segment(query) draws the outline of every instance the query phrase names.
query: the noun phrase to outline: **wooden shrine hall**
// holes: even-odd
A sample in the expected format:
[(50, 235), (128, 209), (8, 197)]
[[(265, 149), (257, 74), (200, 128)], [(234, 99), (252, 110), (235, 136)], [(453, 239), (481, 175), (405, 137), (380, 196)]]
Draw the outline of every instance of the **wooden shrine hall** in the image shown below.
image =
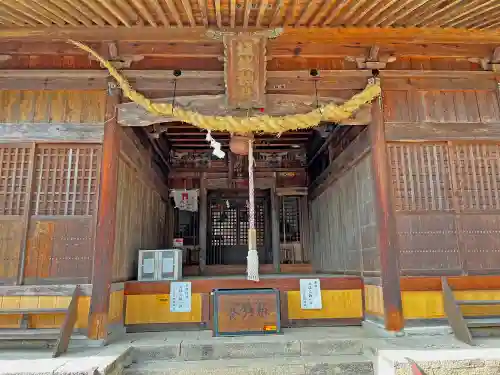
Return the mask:
[[(260, 291), (262, 301), (279, 301), (261, 311), (273, 310), (281, 326), (373, 324), (389, 331), (401, 331), (408, 327), (447, 324), (441, 277), (446, 278), (457, 299), (475, 301), (500, 301), (500, 8), (498, 1), (400, 0), (293, 1), (262, 0), (20, 0), (0, 3), (0, 341), (4, 331), (60, 329), (65, 343), (73, 331), (104, 342), (117, 333), (196, 327), (215, 330), (217, 311), (227, 310), (225, 325), (242, 330), (260, 329), (232, 314), (231, 297), (218, 292)], [(173, 312), (172, 280), (140, 281), (139, 250), (182, 249), (182, 282), (189, 282), (189, 310)], [(301, 286), (303, 281), (319, 280), (321, 306), (305, 309)], [(500, 316), (500, 306), (464, 306), (462, 315), (476, 319)], [(245, 279), (253, 241), (258, 255), (259, 282)], [(190, 209), (179, 207), (178, 197), (194, 199)]]

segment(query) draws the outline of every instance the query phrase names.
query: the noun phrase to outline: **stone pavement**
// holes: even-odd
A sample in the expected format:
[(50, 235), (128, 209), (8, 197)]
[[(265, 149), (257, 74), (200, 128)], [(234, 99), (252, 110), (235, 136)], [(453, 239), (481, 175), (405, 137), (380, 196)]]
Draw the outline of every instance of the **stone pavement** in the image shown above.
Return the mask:
[(410, 374), (406, 358), (411, 358), (424, 368), (428, 375), (461, 374), (487, 375), (500, 373), (500, 338), (476, 339), (477, 346), (470, 347), (454, 339), (452, 335), (444, 334), (450, 330), (443, 328), (437, 336), (415, 331), (402, 337), (387, 336), (362, 327), (313, 328), (286, 329), (283, 335), (227, 337), (212, 338), (210, 331), (175, 331), (156, 333), (141, 333), (127, 334), (105, 347), (84, 348), (72, 345), (67, 354), (52, 360), (50, 349), (14, 350), (0, 349), (0, 375), (26, 375), (30, 374), (55, 375), (250, 375), (276, 375), (281, 374), (304, 375), (356, 374), (403, 375)]

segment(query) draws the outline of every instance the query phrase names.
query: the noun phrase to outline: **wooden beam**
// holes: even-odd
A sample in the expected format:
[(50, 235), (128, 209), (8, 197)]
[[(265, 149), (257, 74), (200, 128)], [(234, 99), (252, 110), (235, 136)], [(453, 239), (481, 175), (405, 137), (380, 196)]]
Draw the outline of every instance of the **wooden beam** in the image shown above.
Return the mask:
[(469, 140), (467, 141), (482, 140), (500, 140), (500, 123), (438, 123), (418, 122), (416, 123), (387, 123), (385, 127), (385, 136), (387, 141), (420, 142), (433, 141)]
[(10, 124), (2, 123), (0, 126), (0, 143), (11, 142), (62, 142), (95, 143), (101, 143), (103, 139), (104, 127), (102, 124), (73, 124), (63, 123), (59, 124), (55, 123), (8, 123)]
[[(306, 43), (320, 43), (372, 45), (377, 44), (426, 44), (433, 43), (470, 45), (485, 44), (500, 44), (500, 32), (493, 30), (479, 30), (428, 28), (379, 28), (357, 27), (335, 28), (321, 27), (315, 28), (299, 27), (297, 28), (286, 28), (278, 39), (284, 43), (295, 43), (299, 41)], [(7, 28), (0, 30), (0, 39), (19, 40), (65, 41), (69, 38), (91, 42), (112, 41), (165, 41), (173, 43), (182, 42), (208, 42), (212, 40), (205, 27), (194, 27), (186, 28), (118, 27), (112, 28), (106, 27), (84, 28), (54, 27), (49, 26), (45, 28)], [(256, 28), (234, 28), (226, 31), (244, 32), (261, 31)], [(172, 0), (164, 0), (168, 3)]]
[(395, 219), (393, 214), (392, 195), (392, 189), (384, 128), (382, 99), (381, 97), (372, 104), (372, 123), (368, 126), (371, 143), (372, 169), (375, 198), (375, 206), (377, 225), (377, 246), (380, 258), (380, 273), (382, 281), (382, 289), (384, 308), (384, 317), (385, 329), (389, 331), (402, 331), (404, 324), (399, 279), (400, 272), (399, 267), (399, 249), (396, 242)]
[(92, 292), (90, 307), (88, 329), (88, 338), (93, 339), (99, 339), (106, 340), (108, 333), (108, 317), (110, 298), (110, 290), (112, 282), (112, 265), (115, 242), (116, 219), (118, 180), (118, 168), (120, 152), (120, 127), (116, 119), (117, 106), (120, 101), (120, 91), (110, 82), (106, 107), (102, 162), (99, 190), (99, 209), (98, 209), (93, 261)]

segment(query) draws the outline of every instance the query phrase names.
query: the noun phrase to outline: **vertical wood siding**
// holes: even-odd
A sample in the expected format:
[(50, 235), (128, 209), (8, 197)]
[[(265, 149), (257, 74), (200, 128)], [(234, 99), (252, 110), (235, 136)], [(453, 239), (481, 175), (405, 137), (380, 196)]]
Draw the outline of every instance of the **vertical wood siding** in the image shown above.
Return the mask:
[(102, 124), (104, 121), (104, 114), (106, 95), (105, 91), (78, 91), (74, 90), (70, 91), (56, 90), (58, 91), (42, 90), (33, 91), (25, 90), (0, 90), (0, 123), (42, 123), (65, 124)]
[(389, 143), (388, 148), (391, 163), (394, 194), (394, 206), (397, 217), (398, 244), (401, 252), (400, 263), (403, 272), (454, 271), (458, 273), (481, 272), (500, 269), (500, 168), (500, 143), (463, 142), (429, 143), (418, 144), (402, 143)]
[(319, 196), (311, 202), (311, 216), (313, 263), (317, 270), (332, 272), (346, 272), (379, 271), (379, 260), (376, 249), (375, 238), (375, 222), (373, 202), (373, 189), (371, 177), (370, 156), (366, 156), (356, 165), (346, 172)]
[(155, 190), (141, 179), (140, 175), (124, 160), (120, 158), (118, 177), (118, 189), (116, 223), (116, 237), (113, 261), (113, 281), (131, 280), (136, 274), (138, 250), (143, 249), (158, 249), (165, 245), (166, 231), (165, 219), (166, 215), (166, 204)]

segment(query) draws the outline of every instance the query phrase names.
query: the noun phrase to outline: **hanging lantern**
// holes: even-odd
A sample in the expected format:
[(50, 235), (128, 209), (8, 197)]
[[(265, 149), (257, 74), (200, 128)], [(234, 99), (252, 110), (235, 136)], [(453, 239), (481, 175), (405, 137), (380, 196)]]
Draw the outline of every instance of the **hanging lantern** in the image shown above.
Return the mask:
[(249, 140), (253, 139), (253, 136), (248, 134), (233, 134), (231, 135), (230, 144), (229, 142), (230, 149), (234, 154), (241, 155), (245, 156), (248, 155), (249, 145)]

